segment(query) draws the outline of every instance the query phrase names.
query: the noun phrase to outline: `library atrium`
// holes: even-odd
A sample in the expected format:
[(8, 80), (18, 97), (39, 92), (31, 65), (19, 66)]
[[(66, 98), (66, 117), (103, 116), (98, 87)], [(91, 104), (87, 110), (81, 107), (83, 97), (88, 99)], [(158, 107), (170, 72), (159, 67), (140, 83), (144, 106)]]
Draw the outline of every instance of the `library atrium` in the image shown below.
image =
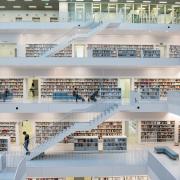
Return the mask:
[(180, 152), (180, 0), (0, 0), (0, 180), (180, 180), (180, 162), (179, 158)]

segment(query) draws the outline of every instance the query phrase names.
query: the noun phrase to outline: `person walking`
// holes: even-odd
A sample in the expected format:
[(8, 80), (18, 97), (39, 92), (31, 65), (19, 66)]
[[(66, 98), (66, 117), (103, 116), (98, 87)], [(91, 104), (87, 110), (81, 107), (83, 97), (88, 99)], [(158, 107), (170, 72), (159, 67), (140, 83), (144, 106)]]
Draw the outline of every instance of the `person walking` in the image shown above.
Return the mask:
[(29, 155), (30, 153), (29, 149), (28, 148), (30, 140), (29, 138), (29, 134), (25, 133), (27, 132), (25, 130), (23, 133), (24, 137), (25, 135), (24, 140), (24, 144), (23, 144), (26, 151), (26, 155)]

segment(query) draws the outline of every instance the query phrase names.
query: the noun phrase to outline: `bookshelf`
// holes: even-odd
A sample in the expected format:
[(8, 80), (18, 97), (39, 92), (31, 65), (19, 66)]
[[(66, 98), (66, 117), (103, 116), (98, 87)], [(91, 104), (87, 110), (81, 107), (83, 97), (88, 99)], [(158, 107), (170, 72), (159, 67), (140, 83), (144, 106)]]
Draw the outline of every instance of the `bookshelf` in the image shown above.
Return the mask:
[(138, 58), (142, 57), (142, 51), (145, 50), (153, 50), (154, 46), (152, 45), (127, 45), (109, 44), (88, 44), (87, 51), (88, 49), (88, 56), (91, 57), (134, 57)]
[(98, 151), (98, 136), (74, 136), (74, 151)]
[(147, 176), (141, 175), (143, 176), (120, 176), (106, 177), (93, 177), (92, 180), (149, 180), (151, 179)]
[(142, 91), (142, 89), (149, 88), (159, 88), (159, 95), (161, 99), (167, 97), (167, 92), (170, 91), (179, 91), (180, 89), (180, 79), (151, 79), (153, 78), (149, 79), (146, 78), (142, 79), (135, 79), (134, 81), (134, 85), (135, 91)]
[(170, 45), (169, 48), (169, 57), (172, 58), (180, 58), (180, 45)]
[(12, 78), (8, 79), (0, 79), (0, 93), (4, 93), (4, 91), (7, 87), (9, 91), (13, 93), (13, 97), (18, 98), (23, 98), (23, 79), (21, 78)]
[(16, 141), (16, 122), (0, 122), (0, 136), (3, 137), (8, 137), (10, 138), (10, 142), (13, 143), (17, 142)]
[(143, 58), (160, 58), (160, 50), (148, 49), (144, 49), (143, 52)]
[(141, 142), (145, 143), (154, 142), (170, 142), (174, 141), (175, 135), (175, 121), (141, 121)]
[(49, 78), (45, 79), (42, 79), (41, 84), (41, 97), (44, 98), (52, 98), (53, 92), (58, 92), (58, 91), (62, 92), (66, 92), (70, 94), (71, 96), (75, 86), (78, 90), (79, 95), (80, 95), (86, 98), (88, 97), (94, 92), (98, 89), (100, 89), (99, 94), (100, 97), (104, 99), (110, 99), (108, 98), (115, 99), (121, 99), (121, 88), (118, 87), (118, 79), (113, 78), (111, 79), (64, 79), (53, 78)]
[(41, 56), (46, 52), (50, 50), (56, 46), (56, 44), (27, 44), (26, 47), (26, 57), (39, 57)]
[[(27, 44), (26, 47), (26, 57), (39, 57), (46, 53), (48, 51), (49, 51), (56, 46), (58, 45), (56, 44)], [(60, 51), (52, 56), (53, 57), (72, 57), (72, 45), (69, 45), (69, 46)]]
[(9, 138), (7, 137), (0, 137), (0, 152), (3, 151), (8, 151), (9, 149)]
[(52, 56), (53, 57), (72, 57), (72, 44), (70, 45), (59, 51), (59, 52)]
[(54, 136), (65, 129), (66, 129), (74, 124), (73, 122), (64, 122), (56, 121), (46, 122), (42, 121), (44, 122), (35, 122), (35, 127), (36, 139), (36, 143), (40, 144), (41, 143), (50, 138)]
[(141, 88), (139, 91), (141, 99), (142, 100), (159, 100), (160, 98), (160, 91), (159, 87), (151, 87), (153, 88), (149, 87), (143, 87), (145, 88)]
[(122, 134), (122, 121), (113, 121), (109, 122), (104, 122), (99, 125), (98, 125), (97, 129), (93, 129), (90, 131), (78, 131), (73, 134), (75, 136), (99, 136), (97, 137), (102, 136), (121, 136)]
[(102, 137), (103, 139), (103, 151), (126, 151), (127, 149), (127, 137), (125, 136), (104, 136)]

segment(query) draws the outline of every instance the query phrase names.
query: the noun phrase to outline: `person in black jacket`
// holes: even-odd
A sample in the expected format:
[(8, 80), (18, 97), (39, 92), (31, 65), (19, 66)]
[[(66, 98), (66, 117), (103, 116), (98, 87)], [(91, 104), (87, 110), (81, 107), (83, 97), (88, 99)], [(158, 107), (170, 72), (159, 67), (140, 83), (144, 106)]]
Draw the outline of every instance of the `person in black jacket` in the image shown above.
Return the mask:
[(24, 140), (24, 144), (23, 144), (26, 151), (26, 155), (29, 155), (30, 153), (29, 148), (28, 150), (29, 143), (30, 141), (29, 136), (26, 132), (25, 130), (23, 133), (24, 137), (25, 135)]

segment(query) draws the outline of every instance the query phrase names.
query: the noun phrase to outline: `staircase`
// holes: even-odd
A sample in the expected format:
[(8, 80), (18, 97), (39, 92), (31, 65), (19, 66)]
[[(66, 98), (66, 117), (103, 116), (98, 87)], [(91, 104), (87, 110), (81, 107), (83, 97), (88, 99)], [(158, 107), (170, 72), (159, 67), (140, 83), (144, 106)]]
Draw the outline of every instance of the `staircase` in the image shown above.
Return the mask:
[[(59, 39), (57, 43), (58, 45), (54, 47), (42, 55), (42, 57), (47, 57), (52, 56), (62, 50), (68, 46), (75, 40), (81, 38), (88, 38), (92, 36), (106, 28), (106, 26), (109, 24), (105, 23), (96, 23), (94, 22), (85, 27), (90, 30), (89, 31), (85, 33), (80, 33), (81, 28), (77, 29), (74, 29), (70, 31), (62, 38)], [(56, 42), (53, 42), (53, 44), (56, 44)]]
[(77, 131), (88, 131), (95, 128), (100, 124), (111, 117), (113, 115), (118, 112), (120, 107), (119, 103), (115, 102), (117, 103), (113, 103), (107, 104), (102, 112), (94, 118), (88, 122), (77, 122), (75, 123), (71, 126), (58, 133), (58, 134), (53, 137), (48, 139), (48, 140), (43, 143), (38, 145), (32, 150), (30, 155), (28, 157), (27, 155), (27, 160), (31, 160), (42, 154), (44, 152), (49, 148), (55, 145), (59, 142), (63, 141), (64, 138), (68, 136)]

